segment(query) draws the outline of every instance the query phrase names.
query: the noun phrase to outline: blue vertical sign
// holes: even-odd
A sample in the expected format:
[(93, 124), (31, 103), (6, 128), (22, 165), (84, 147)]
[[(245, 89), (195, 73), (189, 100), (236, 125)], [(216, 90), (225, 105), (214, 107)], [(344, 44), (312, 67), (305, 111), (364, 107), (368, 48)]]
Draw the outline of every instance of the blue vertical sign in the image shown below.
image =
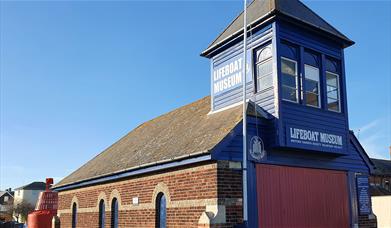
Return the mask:
[(358, 176), (357, 175), (356, 181), (357, 179), (357, 188), (359, 212), (360, 215), (367, 215), (371, 213), (371, 207), (369, 189), (369, 185), (368, 176), (362, 175)]

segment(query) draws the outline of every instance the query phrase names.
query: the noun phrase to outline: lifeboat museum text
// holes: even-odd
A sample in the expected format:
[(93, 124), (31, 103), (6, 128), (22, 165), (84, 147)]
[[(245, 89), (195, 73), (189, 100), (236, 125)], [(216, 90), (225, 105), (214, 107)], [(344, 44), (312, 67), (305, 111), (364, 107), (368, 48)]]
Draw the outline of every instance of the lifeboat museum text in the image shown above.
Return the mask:
[(217, 94), (222, 92), (233, 87), (235, 87), (241, 85), (242, 79), (242, 58), (238, 58), (240, 59), (234, 60), (234, 61), (216, 69), (213, 73), (213, 83), (214, 93)]
[(343, 145), (342, 136), (331, 134), (329, 134), (317, 131), (314, 131), (302, 129), (290, 127), (290, 138), (292, 142), (307, 144), (309, 144), (319, 146), (334, 147), (341, 148)]
[[(349, 126), (349, 114), (356, 115), (361, 113), (348, 113), (347, 79), (353, 80), (362, 75), (345, 75), (345, 51), (352, 49), (354, 42), (298, 0), (254, 0), (248, 6), (248, 38), (245, 52), (243, 45), (243, 14), (227, 22), (228, 26), (200, 55), (210, 61), (210, 74), (202, 76), (210, 80), (211, 93), (200, 99), (159, 116), (140, 125), (86, 163), (56, 184), (53, 189), (58, 192), (59, 201), (58, 216), (62, 227), (81, 228), (99, 227), (176, 228), (231, 228), (235, 227), (258, 228), (299, 228), (322, 227), (339, 228), (376, 227), (376, 217), (373, 213), (369, 193), (368, 177), (374, 170), (372, 162)], [(247, 151), (243, 151), (243, 106), (246, 117)], [(247, 218), (243, 217), (243, 195), (247, 195)], [(246, 84), (246, 103), (242, 104), (243, 94), (242, 82)], [(243, 170), (243, 160), (247, 163), (246, 174)], [(241, 71), (246, 65), (246, 79)], [(246, 179), (247, 185), (243, 186), (243, 175)], [(242, 193), (245, 186), (247, 194)]]

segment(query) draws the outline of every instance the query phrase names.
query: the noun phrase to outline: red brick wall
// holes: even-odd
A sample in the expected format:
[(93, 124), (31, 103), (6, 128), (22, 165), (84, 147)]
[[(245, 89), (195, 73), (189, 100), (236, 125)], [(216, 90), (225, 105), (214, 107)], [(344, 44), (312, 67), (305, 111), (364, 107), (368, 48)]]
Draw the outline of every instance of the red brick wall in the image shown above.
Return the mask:
[[(217, 204), (225, 206), (225, 223), (211, 225), (211, 227), (232, 227), (241, 221), (241, 172), (228, 168), (228, 162), (210, 162), (200, 164), (193, 166), (188, 166), (178, 169), (142, 176), (134, 177), (116, 182), (87, 187), (73, 190), (65, 191), (59, 193), (59, 214), (61, 222), (61, 227), (71, 227), (71, 204), (76, 201), (78, 208), (77, 223), (77, 227), (98, 227), (98, 203), (100, 199), (104, 199), (106, 203), (106, 227), (110, 227), (110, 217), (111, 199), (116, 196), (119, 201), (119, 227), (155, 227), (155, 199), (158, 193), (162, 191), (166, 195), (167, 201), (167, 223), (168, 227), (199, 227), (198, 223), (202, 213), (209, 207)], [(139, 197), (139, 205), (132, 205), (132, 197)]]

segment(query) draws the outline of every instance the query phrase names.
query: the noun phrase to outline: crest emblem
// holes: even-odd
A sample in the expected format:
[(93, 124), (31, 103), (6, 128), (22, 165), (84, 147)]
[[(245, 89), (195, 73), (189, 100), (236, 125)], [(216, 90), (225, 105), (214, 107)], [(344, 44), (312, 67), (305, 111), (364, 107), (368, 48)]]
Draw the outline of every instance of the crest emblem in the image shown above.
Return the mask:
[(254, 159), (259, 160), (263, 159), (265, 157), (266, 153), (265, 149), (264, 148), (264, 144), (261, 138), (257, 136), (253, 136), (250, 141), (249, 147), (250, 153), (250, 154)]

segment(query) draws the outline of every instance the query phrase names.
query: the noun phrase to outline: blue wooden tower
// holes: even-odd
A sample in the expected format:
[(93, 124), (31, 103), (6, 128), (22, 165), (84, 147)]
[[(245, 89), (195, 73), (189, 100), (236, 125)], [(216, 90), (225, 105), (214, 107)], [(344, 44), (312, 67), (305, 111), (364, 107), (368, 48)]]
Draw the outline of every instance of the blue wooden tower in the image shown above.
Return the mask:
[[(368, 194), (367, 178), (372, 168), (371, 162), (361, 145), (349, 129), (344, 54), (344, 49), (355, 43), (298, 0), (254, 0), (247, 8), (248, 34), (247, 62), (243, 63), (243, 13), (233, 20), (228, 26), (210, 45), (201, 55), (211, 60), (211, 114), (240, 105), (242, 97), (242, 83), (246, 83), (247, 88), (246, 92), (249, 99), (248, 123), (249, 145), (248, 158), (250, 162), (249, 171), (249, 221), (250, 227), (283, 227), (282, 213), (291, 213), (292, 208), (284, 208), (284, 202), (279, 200), (285, 195), (270, 195), (273, 191), (287, 188), (287, 192), (298, 192), (298, 196), (302, 196), (306, 190), (308, 195), (341, 193), (339, 200), (346, 201), (347, 207), (341, 206), (339, 210), (335, 209), (336, 205), (325, 203), (319, 206), (326, 214), (333, 210), (346, 220), (340, 221), (330, 215), (331, 224), (352, 227), (358, 224), (358, 218), (371, 213), (370, 198)], [(241, 161), (241, 137), (239, 132), (235, 140), (215, 154), (215, 158), (236, 161)], [(300, 208), (301, 213), (294, 213), (287, 217), (292, 223), (292, 216), (300, 222), (300, 216), (314, 217), (308, 208)], [(336, 188), (316, 186), (312, 189), (300, 189), (297, 185), (323, 185), (317, 180), (331, 177), (330, 181), (323, 184), (329, 186), (340, 185)], [(261, 157), (251, 153), (254, 139), (261, 142), (263, 148)], [(274, 199), (279, 208), (272, 212), (267, 199)], [(312, 200), (323, 201), (332, 200), (318, 196)], [(246, 66), (247, 78), (243, 79), (242, 68)], [(291, 178), (292, 182), (275, 184)], [(273, 220), (273, 216), (280, 216), (281, 221)], [(313, 218), (319, 221), (323, 218)], [(264, 186), (271, 186), (269, 190)]]

